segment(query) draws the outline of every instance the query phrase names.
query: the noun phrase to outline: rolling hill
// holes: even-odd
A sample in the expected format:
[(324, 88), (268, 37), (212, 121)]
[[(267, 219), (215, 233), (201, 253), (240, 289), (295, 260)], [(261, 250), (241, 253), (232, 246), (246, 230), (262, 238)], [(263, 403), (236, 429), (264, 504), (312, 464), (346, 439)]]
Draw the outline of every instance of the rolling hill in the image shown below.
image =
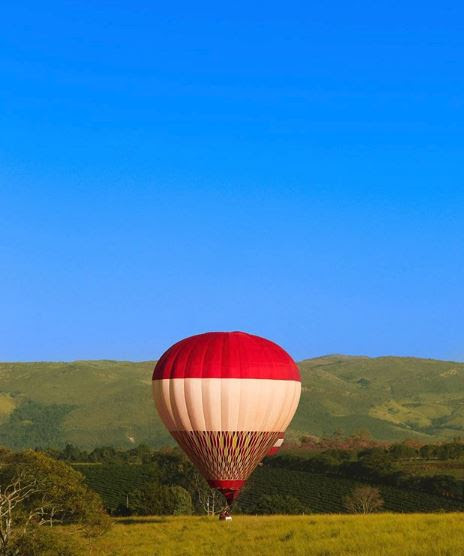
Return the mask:
[[(100, 360), (65, 363), (0, 363), (0, 444), (17, 449), (28, 447), (62, 447), (66, 442), (89, 448), (99, 445), (112, 445), (123, 449), (142, 442), (159, 447), (172, 441), (154, 411), (150, 387), (153, 362), (125, 362)], [(464, 435), (464, 363), (397, 357), (381, 357), (375, 358), (335, 355), (305, 360), (299, 364), (302, 373), (303, 387), (301, 402), (289, 432), (291, 438), (306, 434), (326, 436), (338, 431), (346, 435), (367, 429), (374, 438), (388, 440), (411, 438), (427, 441)]]

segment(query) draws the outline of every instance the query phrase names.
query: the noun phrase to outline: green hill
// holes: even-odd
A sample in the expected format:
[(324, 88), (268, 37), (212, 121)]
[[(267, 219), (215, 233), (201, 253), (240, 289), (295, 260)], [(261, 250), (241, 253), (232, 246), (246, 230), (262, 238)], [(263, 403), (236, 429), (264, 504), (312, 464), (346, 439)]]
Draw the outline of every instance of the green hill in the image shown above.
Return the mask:
[(413, 358), (393, 357), (368, 358), (364, 357), (330, 356), (300, 362), (303, 380), (303, 391), (299, 409), (292, 424), (293, 431), (312, 431), (314, 435), (327, 436), (338, 430), (345, 434), (365, 429), (375, 438), (389, 440), (405, 438), (415, 438), (427, 441), (433, 438), (452, 438), (464, 434), (464, 364), (452, 362)]
[[(144, 442), (159, 447), (171, 441), (154, 410), (150, 387), (153, 362), (78, 361), (70, 363), (0, 363), (0, 443), (17, 449), (40, 446), (58, 447), (71, 443), (87, 448), (105, 444), (125, 448)], [(449, 438), (464, 435), (464, 364), (451, 362), (411, 358), (389, 357), (374, 358), (340, 356), (336, 355), (306, 360), (300, 363), (303, 381), (302, 399), (289, 433), (293, 438), (302, 434), (326, 436), (338, 431), (346, 435), (366, 429), (377, 439), (417, 438), (426, 441), (436, 438)]]

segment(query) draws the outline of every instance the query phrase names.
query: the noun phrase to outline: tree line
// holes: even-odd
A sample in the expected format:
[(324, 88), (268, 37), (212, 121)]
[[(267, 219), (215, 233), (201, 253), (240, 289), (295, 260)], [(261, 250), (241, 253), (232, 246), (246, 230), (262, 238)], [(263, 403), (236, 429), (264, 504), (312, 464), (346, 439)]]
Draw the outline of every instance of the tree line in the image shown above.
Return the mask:
[[(407, 441), (399, 443), (374, 445), (363, 449), (347, 449), (333, 448), (302, 455), (283, 453), (265, 460), (265, 465), (276, 468), (290, 469), (333, 476), (339, 476), (369, 484), (389, 485), (428, 493), (464, 501), (464, 482), (444, 473), (427, 476), (422, 476), (404, 470), (398, 464), (406, 460), (427, 460), (456, 461), (464, 458), (464, 444), (460, 439), (449, 442), (419, 445)], [(214, 494), (192, 464), (178, 448), (155, 449), (143, 444), (127, 450), (117, 450), (111, 447), (99, 447), (87, 452), (69, 444), (63, 450), (48, 453), (60, 460), (71, 463), (144, 464), (149, 475), (150, 489), (134, 487), (127, 495), (125, 502), (108, 508), (112, 513), (120, 515), (134, 513), (153, 513), (153, 508), (157, 509), (157, 513), (201, 513), (205, 511), (215, 511), (223, 502), (221, 498), (215, 499)], [(271, 513), (278, 508), (285, 514), (291, 506), (297, 514), (301, 509), (299, 504), (283, 493), (263, 493), (262, 513)], [(86, 470), (90, 477), (99, 470)], [(126, 468), (122, 467), (121, 473), (127, 474)]]
[[(287, 442), (284, 453), (299, 455), (303, 457), (321, 455), (325, 458), (331, 457), (335, 460), (350, 460), (362, 458), (365, 454), (376, 453), (391, 461), (419, 459), (426, 460), (454, 460), (464, 458), (464, 440), (459, 438), (449, 442), (421, 444), (408, 440), (396, 443), (381, 442), (370, 439), (367, 434), (361, 434), (344, 437), (336, 435), (329, 438), (320, 438), (315, 441), (313, 437), (302, 437), (300, 445)], [(68, 443), (62, 450), (51, 449), (45, 450), (47, 454), (56, 459), (74, 463), (126, 463), (141, 464), (150, 463), (158, 458), (160, 454), (173, 452), (170, 448), (158, 450), (144, 444), (125, 450), (119, 450), (109, 446), (97, 447), (90, 451), (85, 450)]]
[[(319, 451), (312, 450), (309, 454), (285, 453), (266, 459), (266, 465), (329, 475), (335, 475), (370, 483), (386, 484), (453, 498), (460, 500), (464, 499), (464, 481), (445, 473), (423, 476), (402, 469), (398, 464), (406, 460), (421, 460), (458, 461), (464, 458), (464, 443), (460, 438), (449, 442), (419, 445), (410, 441), (389, 444), (374, 444), (370, 447), (345, 449), (341, 448), (332, 448)], [(154, 464), (153, 475), (160, 485), (181, 486), (192, 496), (192, 512), (199, 511), (195, 500), (198, 496), (199, 488), (192, 489), (192, 484), (202, 484), (203, 491), (208, 488), (196, 470), (180, 450), (176, 448), (157, 450), (143, 444), (127, 450), (117, 450), (111, 447), (98, 447), (88, 452), (69, 444), (61, 451), (49, 451), (48, 454), (60, 460), (72, 463)], [(335, 435), (335, 441), (338, 445), (363, 446), (368, 442), (366, 435), (359, 434), (345, 439)], [(325, 442), (322, 438), (322, 446), (330, 444), (334, 437)], [(289, 502), (281, 502), (285, 507)]]
[(460, 500), (464, 500), (464, 481), (447, 474), (439, 474), (422, 476), (403, 470), (397, 463), (407, 459), (429, 459), (432, 452), (435, 458), (443, 460), (464, 458), (464, 444), (453, 442), (448, 444), (424, 446), (418, 449), (404, 444), (396, 444), (387, 448), (381, 447), (375, 447), (355, 452), (340, 450), (327, 450), (309, 458), (295, 455), (283, 454), (270, 458), (268, 465), (281, 468), (340, 476), (365, 482), (384, 484), (416, 490), (436, 495), (450, 497)]

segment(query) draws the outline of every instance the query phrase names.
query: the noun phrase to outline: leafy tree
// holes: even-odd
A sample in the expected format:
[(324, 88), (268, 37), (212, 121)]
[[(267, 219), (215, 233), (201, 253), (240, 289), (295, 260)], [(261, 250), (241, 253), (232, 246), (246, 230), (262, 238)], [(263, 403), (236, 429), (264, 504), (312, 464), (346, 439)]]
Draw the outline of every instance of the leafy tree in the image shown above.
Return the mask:
[(258, 514), (299, 514), (304, 513), (305, 508), (298, 498), (292, 495), (272, 494), (260, 494), (252, 499), (251, 504), (248, 504), (246, 509), (247, 513)]
[(61, 459), (66, 461), (77, 462), (88, 461), (88, 456), (87, 452), (81, 450), (77, 447), (71, 444), (67, 444), (64, 450), (59, 454), (57, 459)]
[(153, 454), (154, 451), (148, 446), (144, 444), (141, 444), (134, 448), (128, 451), (129, 460), (133, 463), (147, 464), (152, 462)]
[(321, 454), (310, 459), (305, 467), (315, 472), (330, 472), (336, 469), (340, 462), (334, 455), (334, 454), (329, 452), (325, 452)]
[(418, 453), (417, 449), (404, 443), (394, 444), (389, 448), (388, 453), (393, 459), (409, 459), (417, 457)]
[(82, 542), (74, 536), (63, 531), (56, 532), (54, 528), (32, 525), (28, 530), (27, 535), (23, 535), (15, 539), (11, 547), (10, 554), (18, 555), (37, 556), (77, 556), (85, 553), (85, 547)]
[(131, 512), (140, 515), (175, 515), (186, 514), (188, 515), (193, 513), (193, 508), (192, 499), (189, 492), (181, 486), (172, 486), (160, 485), (156, 483), (152, 483), (141, 489), (135, 490), (129, 497), (129, 507)]
[(359, 458), (361, 474), (365, 477), (377, 480), (378, 479), (393, 472), (395, 470), (392, 466), (392, 457), (385, 448), (375, 447), (364, 451), (360, 452), (358, 456)]
[(114, 447), (108, 446), (95, 448), (89, 455), (89, 460), (92, 462), (97, 462), (112, 463), (123, 462), (124, 460), (121, 453), (116, 451)]
[(439, 458), (443, 460), (452, 459), (456, 459), (464, 455), (464, 444), (460, 442), (452, 442), (438, 447), (437, 452)]
[(173, 486), (169, 487), (164, 487), (165, 491), (164, 500), (164, 513), (171, 515), (189, 515), (193, 513), (193, 507), (191, 495), (187, 490), (180, 486)]
[(155, 453), (153, 457), (153, 462), (158, 464), (160, 471), (160, 482), (166, 484), (174, 484), (182, 486), (188, 490), (192, 483), (197, 472), (191, 462), (182, 451), (177, 448), (169, 448)]
[(419, 453), (422, 459), (432, 459), (436, 457), (437, 457), (437, 448), (439, 448), (435, 445), (424, 445), (419, 449)]
[(12, 546), (22, 543), (30, 528), (45, 525), (52, 526), (57, 523), (76, 523), (87, 536), (97, 535), (108, 529), (110, 522), (108, 516), (104, 513), (100, 498), (85, 485), (83, 476), (65, 463), (54, 460), (44, 454), (29, 450), (18, 454), (11, 454), (3, 459), (4, 463), (0, 470), (0, 552), (6, 555), (14, 554)]
[(418, 481), (421, 489), (434, 494), (445, 496), (449, 496), (457, 498), (462, 497), (463, 493), (463, 483), (448, 475), (436, 475), (432, 476), (420, 477)]

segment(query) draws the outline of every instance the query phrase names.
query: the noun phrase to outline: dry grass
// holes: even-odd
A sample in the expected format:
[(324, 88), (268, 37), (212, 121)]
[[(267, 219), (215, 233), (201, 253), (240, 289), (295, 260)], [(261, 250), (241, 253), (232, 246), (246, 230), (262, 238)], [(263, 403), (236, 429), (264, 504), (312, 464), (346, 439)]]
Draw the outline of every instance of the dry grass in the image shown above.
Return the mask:
[(154, 517), (117, 520), (110, 532), (94, 544), (92, 554), (123, 556), (240, 555), (312, 555), (339, 556), (344, 555), (445, 556), (456, 556), (464, 553), (464, 514), (382, 514), (362, 516), (345, 515), (291, 516), (235, 516), (232, 522), (220, 522), (216, 519), (204, 517)]

